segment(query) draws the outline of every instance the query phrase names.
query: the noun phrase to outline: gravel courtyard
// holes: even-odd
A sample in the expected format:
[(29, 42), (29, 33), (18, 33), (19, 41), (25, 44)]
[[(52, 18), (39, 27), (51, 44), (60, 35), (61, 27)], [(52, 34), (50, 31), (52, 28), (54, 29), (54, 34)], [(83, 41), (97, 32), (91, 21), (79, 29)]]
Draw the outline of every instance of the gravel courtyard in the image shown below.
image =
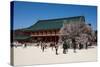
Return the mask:
[(49, 48), (45, 49), (45, 50), (43, 53), (40, 47), (37, 47), (29, 46), (25, 48), (21, 47), (19, 47), (15, 48), (14, 46), (14, 66), (19, 65), (25, 65), (40, 64), (50, 64), (54, 63), (52, 64), (57, 63), (62, 63), (77, 62), (92, 61), (97, 61), (97, 47), (86, 49), (88, 50), (84, 49), (80, 50), (77, 49), (77, 52), (75, 53), (74, 54), (73, 49), (69, 49), (67, 54), (63, 54), (63, 52), (62, 54), (63, 50), (60, 46), (58, 52), (60, 54), (56, 55), (55, 53), (55, 49), (51, 50), (53, 49)]

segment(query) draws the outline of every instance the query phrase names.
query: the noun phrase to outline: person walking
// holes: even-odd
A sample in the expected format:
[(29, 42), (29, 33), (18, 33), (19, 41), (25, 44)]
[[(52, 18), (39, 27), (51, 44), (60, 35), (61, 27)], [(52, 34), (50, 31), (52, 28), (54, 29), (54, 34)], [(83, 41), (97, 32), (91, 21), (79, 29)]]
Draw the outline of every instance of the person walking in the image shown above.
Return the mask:
[(53, 52), (54, 43), (52, 42), (51, 41), (50, 46), (52, 49)]
[(44, 52), (45, 47), (45, 43), (43, 42), (41, 45), (42, 51)]
[(55, 45), (56, 55), (58, 55), (58, 44), (56, 42)]
[(24, 48), (28, 47), (27, 46), (26, 42), (25, 44), (24, 42)]
[(66, 49), (68, 53), (68, 44), (64, 39), (63, 48), (63, 54), (66, 54)]
[(85, 49), (88, 49), (88, 45), (90, 44), (89, 40), (86, 44)]
[(79, 44), (79, 50), (83, 49), (82, 48), (82, 44), (80, 42)]
[(75, 54), (76, 52), (77, 45), (75, 39), (72, 39), (73, 45), (73, 49)]

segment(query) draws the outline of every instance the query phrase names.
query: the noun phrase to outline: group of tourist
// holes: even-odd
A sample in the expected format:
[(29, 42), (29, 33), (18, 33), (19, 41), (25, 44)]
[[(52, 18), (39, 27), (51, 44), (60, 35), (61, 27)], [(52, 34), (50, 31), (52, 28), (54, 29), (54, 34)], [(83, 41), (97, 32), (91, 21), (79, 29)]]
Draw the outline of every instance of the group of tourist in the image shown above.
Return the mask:
[[(76, 53), (76, 49), (80, 49), (79, 50), (83, 48), (88, 49), (88, 46), (92, 44), (92, 43), (88, 41), (85, 43), (80, 42), (80, 43), (74, 38), (72, 39), (67, 39), (63, 40), (59, 45), (59, 42), (50, 42), (48, 46), (48, 43), (47, 43), (43, 41), (37, 42), (37, 46), (41, 46), (41, 49), (43, 53), (44, 51), (47, 47), (51, 47), (53, 51), (53, 48), (55, 48), (55, 54), (58, 55), (58, 52), (59, 46), (62, 46), (63, 50), (63, 52), (61, 53), (66, 54), (67, 53), (69, 48), (73, 49), (73, 52)], [(27, 47), (29, 44), (25, 42), (24, 43), (20, 43), (16, 42), (17, 43), (14, 43), (10, 46), (14, 45), (15, 47), (19, 46), (23, 45), (21, 46)], [(63, 45), (61, 45), (61, 44), (62, 44)]]
[[(62, 41), (63, 54), (67, 54), (65, 53), (68, 52), (69, 47), (70, 48), (72, 48), (74, 53), (76, 53), (76, 49), (80, 49), (79, 50), (83, 48), (88, 49), (88, 46), (92, 43), (88, 42), (83, 44), (84, 43), (78, 43), (74, 38), (70, 40), (69, 39)], [(60, 45), (59, 44), (58, 42), (50, 42), (49, 48), (50, 46), (52, 49), (52, 51), (54, 47), (55, 49), (55, 54), (58, 55), (58, 52), (59, 46), (62, 46)], [(48, 46), (46, 42), (40, 42), (39, 44), (38, 42), (38, 47), (40, 44), (41, 47), (41, 49), (44, 53), (44, 51), (47, 47)], [(60, 43), (60, 44), (61, 44), (61, 43)]]

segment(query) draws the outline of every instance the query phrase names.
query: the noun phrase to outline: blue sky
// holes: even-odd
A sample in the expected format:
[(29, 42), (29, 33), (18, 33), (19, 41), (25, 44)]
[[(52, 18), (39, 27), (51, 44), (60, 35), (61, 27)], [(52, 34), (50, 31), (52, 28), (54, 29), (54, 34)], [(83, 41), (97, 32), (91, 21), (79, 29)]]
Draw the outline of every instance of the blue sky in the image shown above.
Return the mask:
[(85, 16), (86, 22), (86, 23), (90, 23), (92, 24), (92, 28), (95, 29), (97, 29), (97, 7), (95, 6), (87, 6), (79, 5), (63, 4), (53, 4), (43, 3), (29, 2), (15, 1), (14, 4), (14, 20), (13, 25), (14, 23), (14, 29), (25, 28), (30, 26), (37, 22), (39, 20), (51, 19), (58, 18), (62, 18), (76, 16)]

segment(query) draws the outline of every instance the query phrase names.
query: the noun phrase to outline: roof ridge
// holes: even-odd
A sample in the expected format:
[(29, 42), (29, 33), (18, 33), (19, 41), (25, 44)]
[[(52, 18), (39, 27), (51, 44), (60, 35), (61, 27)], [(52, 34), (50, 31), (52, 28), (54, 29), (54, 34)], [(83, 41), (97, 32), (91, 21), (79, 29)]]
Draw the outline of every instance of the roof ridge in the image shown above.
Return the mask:
[(50, 19), (42, 20), (38, 20), (38, 22), (45, 21), (50, 21), (59, 20), (66, 19), (70, 19), (74, 18), (85, 17), (83, 16), (72, 16), (70, 17), (62, 18), (58, 18)]

